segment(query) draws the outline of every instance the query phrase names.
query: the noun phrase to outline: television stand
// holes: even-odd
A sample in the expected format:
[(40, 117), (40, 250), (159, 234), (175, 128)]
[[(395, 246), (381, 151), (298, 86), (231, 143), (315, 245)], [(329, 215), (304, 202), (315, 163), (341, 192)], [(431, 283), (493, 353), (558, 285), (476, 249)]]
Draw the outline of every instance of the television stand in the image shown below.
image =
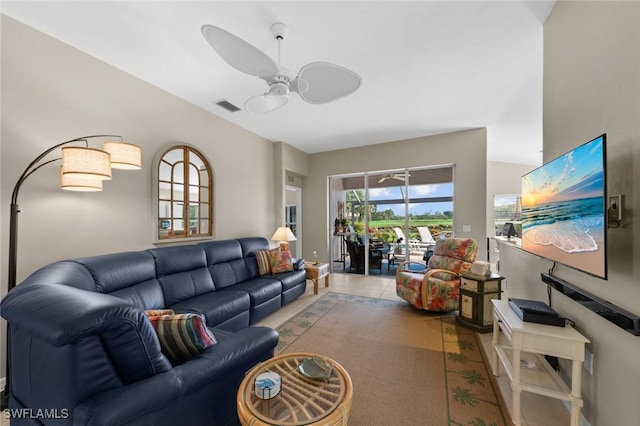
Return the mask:
[[(582, 364), (584, 360), (584, 346), (590, 341), (572, 327), (558, 327), (521, 321), (510, 307), (507, 300), (492, 299), (493, 307), (492, 372), (495, 376), (499, 376), (499, 359), (511, 382), (513, 404), (512, 409), (513, 425), (520, 426), (520, 399), (522, 390), (570, 402), (571, 406), (570, 426), (579, 426), (580, 414), (583, 403), (581, 396), (581, 384)], [(545, 359), (544, 354), (572, 360), (571, 389), (567, 386), (558, 374)]]

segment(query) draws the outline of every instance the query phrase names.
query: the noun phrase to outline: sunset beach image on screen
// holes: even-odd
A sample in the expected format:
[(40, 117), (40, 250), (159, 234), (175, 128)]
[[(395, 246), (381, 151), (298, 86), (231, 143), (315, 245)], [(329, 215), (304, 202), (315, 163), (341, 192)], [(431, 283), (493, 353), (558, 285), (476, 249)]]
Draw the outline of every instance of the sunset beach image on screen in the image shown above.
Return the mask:
[(522, 249), (599, 277), (606, 279), (606, 216), (604, 199), (605, 195), (605, 134), (551, 161), (523, 176), (522, 181)]

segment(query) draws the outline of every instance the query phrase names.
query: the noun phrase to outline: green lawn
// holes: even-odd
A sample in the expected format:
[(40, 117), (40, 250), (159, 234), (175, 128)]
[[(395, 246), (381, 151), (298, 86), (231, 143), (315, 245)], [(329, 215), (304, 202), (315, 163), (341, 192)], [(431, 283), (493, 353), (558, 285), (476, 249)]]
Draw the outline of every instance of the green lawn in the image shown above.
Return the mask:
[[(408, 237), (410, 239), (418, 239), (420, 238), (417, 226), (424, 226), (428, 227), (434, 236), (443, 231), (451, 231), (453, 228), (452, 223), (452, 219), (413, 219), (410, 223)], [(371, 220), (369, 224), (373, 237), (388, 242), (395, 242), (396, 235), (392, 228), (397, 227), (404, 228), (404, 219), (397, 219), (395, 220)], [(363, 227), (361, 223), (355, 223), (355, 229), (359, 235), (363, 235)]]
[[(410, 221), (410, 228), (414, 228), (418, 226), (436, 227), (442, 229), (452, 229), (452, 219), (448, 219), (414, 219)], [(399, 220), (375, 220), (369, 222), (369, 226), (373, 228), (381, 228), (404, 227), (404, 218)]]

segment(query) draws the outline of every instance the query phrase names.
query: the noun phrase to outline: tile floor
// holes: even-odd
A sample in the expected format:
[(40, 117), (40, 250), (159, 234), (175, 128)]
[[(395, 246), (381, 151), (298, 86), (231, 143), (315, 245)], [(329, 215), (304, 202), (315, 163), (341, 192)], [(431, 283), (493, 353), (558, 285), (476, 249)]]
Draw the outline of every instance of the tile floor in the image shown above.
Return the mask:
[[(259, 324), (275, 328), (329, 291), (347, 294), (381, 298), (395, 300), (399, 300), (395, 293), (395, 278), (387, 276), (368, 276), (340, 273), (330, 275), (330, 288), (325, 288), (322, 280), (320, 286), (319, 295), (314, 295), (312, 281), (308, 282), (307, 291), (298, 299), (263, 320)], [(525, 392), (522, 395), (522, 426), (563, 426), (569, 424), (569, 413), (559, 401), (549, 398)], [(508, 407), (511, 407), (511, 388), (504, 375), (498, 378), (498, 383)], [(486, 353), (490, 353), (491, 339), (491, 333), (480, 335)], [(0, 426), (8, 426), (9, 422), (0, 415)]]
[[(313, 283), (309, 280), (306, 293), (296, 300), (260, 322), (260, 324), (275, 328), (329, 291), (340, 293), (396, 300), (400, 300), (395, 292), (395, 278), (387, 276), (367, 276), (345, 273), (335, 273), (330, 275), (330, 288), (325, 288), (321, 281), (319, 295), (313, 295)], [(563, 426), (569, 424), (569, 413), (561, 401), (527, 392), (523, 392), (521, 399), (521, 426)], [(507, 406), (511, 408), (511, 388), (507, 378), (505, 374), (498, 378), (498, 384)], [(489, 360), (491, 351), (491, 333), (480, 334), (480, 340)]]

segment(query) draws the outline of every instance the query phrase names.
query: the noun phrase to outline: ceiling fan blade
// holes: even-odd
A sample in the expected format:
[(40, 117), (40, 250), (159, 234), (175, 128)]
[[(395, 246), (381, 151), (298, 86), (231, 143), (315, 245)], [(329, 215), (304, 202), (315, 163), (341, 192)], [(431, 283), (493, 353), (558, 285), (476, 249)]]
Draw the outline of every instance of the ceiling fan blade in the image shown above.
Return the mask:
[(202, 25), (201, 30), (206, 40), (220, 56), (225, 61), (230, 65), (240, 71), (250, 75), (266, 78), (276, 74), (278, 70), (278, 66), (270, 57), (260, 50), (234, 35), (218, 27), (210, 25)]
[(313, 104), (320, 104), (329, 102), (343, 97), (353, 92), (359, 88), (362, 80), (357, 74), (345, 68), (334, 64), (323, 62), (314, 62), (303, 66), (299, 73), (297, 79), (306, 81), (308, 84), (308, 90), (304, 91), (298, 91), (302, 99)]
[(250, 114), (255, 115), (266, 113), (274, 110), (286, 104), (289, 99), (287, 95), (274, 95), (267, 93), (255, 96), (248, 99), (245, 103), (245, 108)]
[(299, 93), (301, 94), (305, 92), (309, 89), (309, 83), (305, 80), (301, 79), (297, 76), (295, 79), (291, 81), (290, 86), (290, 91)]

